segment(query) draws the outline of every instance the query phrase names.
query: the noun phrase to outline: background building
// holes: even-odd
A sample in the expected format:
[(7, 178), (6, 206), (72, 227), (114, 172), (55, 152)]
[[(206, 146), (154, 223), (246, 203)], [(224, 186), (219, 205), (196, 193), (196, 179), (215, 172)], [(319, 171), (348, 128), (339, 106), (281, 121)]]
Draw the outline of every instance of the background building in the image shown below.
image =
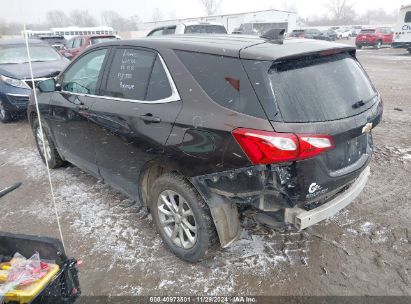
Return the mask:
[(142, 28), (147, 32), (157, 27), (172, 25), (179, 23), (190, 22), (194, 21), (201, 22), (215, 22), (223, 24), (226, 28), (228, 33), (232, 33), (234, 29), (238, 28), (243, 24), (262, 24), (267, 23), (271, 24), (277, 28), (285, 28), (289, 32), (297, 27), (297, 14), (293, 12), (270, 9), (271, 10), (266, 10), (242, 13), (207, 16), (201, 17), (178, 19), (143, 23)]

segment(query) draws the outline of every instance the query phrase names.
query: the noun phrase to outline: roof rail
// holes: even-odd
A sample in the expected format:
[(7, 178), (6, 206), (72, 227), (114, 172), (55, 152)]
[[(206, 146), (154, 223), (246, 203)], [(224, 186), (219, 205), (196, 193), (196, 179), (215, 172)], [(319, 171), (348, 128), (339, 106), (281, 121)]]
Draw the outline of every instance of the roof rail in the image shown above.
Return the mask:
[(283, 44), (285, 29), (278, 29), (274, 28), (269, 30), (260, 36), (260, 38), (264, 39), (272, 43)]

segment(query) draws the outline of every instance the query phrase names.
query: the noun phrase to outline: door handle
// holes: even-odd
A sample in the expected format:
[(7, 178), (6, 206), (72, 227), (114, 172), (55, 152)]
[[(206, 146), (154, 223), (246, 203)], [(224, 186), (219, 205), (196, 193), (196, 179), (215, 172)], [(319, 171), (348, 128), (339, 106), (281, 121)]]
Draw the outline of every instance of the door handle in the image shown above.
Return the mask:
[(156, 123), (160, 123), (161, 121), (162, 120), (158, 117), (154, 116), (150, 113), (144, 115), (140, 115), (141, 119), (146, 122)]

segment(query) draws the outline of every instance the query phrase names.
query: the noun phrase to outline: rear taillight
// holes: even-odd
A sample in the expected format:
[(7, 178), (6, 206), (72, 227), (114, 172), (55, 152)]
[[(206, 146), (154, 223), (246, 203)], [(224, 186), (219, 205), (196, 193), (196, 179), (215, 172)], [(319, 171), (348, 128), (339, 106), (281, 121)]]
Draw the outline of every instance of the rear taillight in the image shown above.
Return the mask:
[(335, 147), (332, 137), (328, 135), (280, 133), (249, 129), (239, 128), (231, 132), (250, 160), (254, 165), (261, 164), (267, 164), (292, 161), (309, 158)]
[(304, 134), (297, 134), (300, 146), (299, 159), (304, 159), (309, 158), (331, 149), (335, 147), (333, 139), (330, 135), (305, 134)]

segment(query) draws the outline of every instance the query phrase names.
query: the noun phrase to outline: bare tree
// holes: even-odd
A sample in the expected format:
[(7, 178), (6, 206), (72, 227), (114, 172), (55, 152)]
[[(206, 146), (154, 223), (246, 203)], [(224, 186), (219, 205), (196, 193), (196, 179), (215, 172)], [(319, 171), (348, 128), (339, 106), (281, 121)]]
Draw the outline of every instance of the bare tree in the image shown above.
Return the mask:
[[(9, 22), (2, 20), (0, 20), (0, 37), (3, 35), (19, 35), (23, 29), (23, 24), (18, 22)], [(29, 25), (28, 26), (30, 26), (27, 28), (31, 28), (33, 26)]]
[(70, 14), (70, 18), (72, 25), (79, 26), (94, 26), (96, 25), (96, 21), (90, 14), (87, 10), (73, 10)]
[(47, 22), (50, 27), (64, 27), (69, 25), (69, 21), (67, 16), (64, 11), (56, 10), (51, 10), (46, 13), (46, 18)]
[(138, 29), (139, 18), (136, 15), (128, 18), (125, 18), (121, 16), (116, 12), (111, 10), (107, 10), (102, 12), (101, 17), (103, 24), (113, 27), (115, 30), (122, 31), (130, 31)]
[(354, 9), (353, 8), (353, 4), (350, 3), (350, 0), (331, 0), (328, 6), (329, 12), (330, 10), (331, 19), (335, 20), (338, 24), (345, 23), (349, 21), (354, 19), (355, 15)]
[(387, 11), (381, 8), (377, 9), (370, 9), (365, 12), (360, 18), (360, 22), (358, 23), (369, 24), (384, 24), (395, 23), (397, 18), (398, 13), (397, 10), (393, 11)]
[(159, 21), (163, 19), (163, 15), (160, 9), (158, 8), (156, 8), (153, 10), (152, 21), (157, 22), (155, 21)]
[(199, 0), (203, 7), (207, 15), (212, 15), (217, 13), (223, 1), (224, 0)]

